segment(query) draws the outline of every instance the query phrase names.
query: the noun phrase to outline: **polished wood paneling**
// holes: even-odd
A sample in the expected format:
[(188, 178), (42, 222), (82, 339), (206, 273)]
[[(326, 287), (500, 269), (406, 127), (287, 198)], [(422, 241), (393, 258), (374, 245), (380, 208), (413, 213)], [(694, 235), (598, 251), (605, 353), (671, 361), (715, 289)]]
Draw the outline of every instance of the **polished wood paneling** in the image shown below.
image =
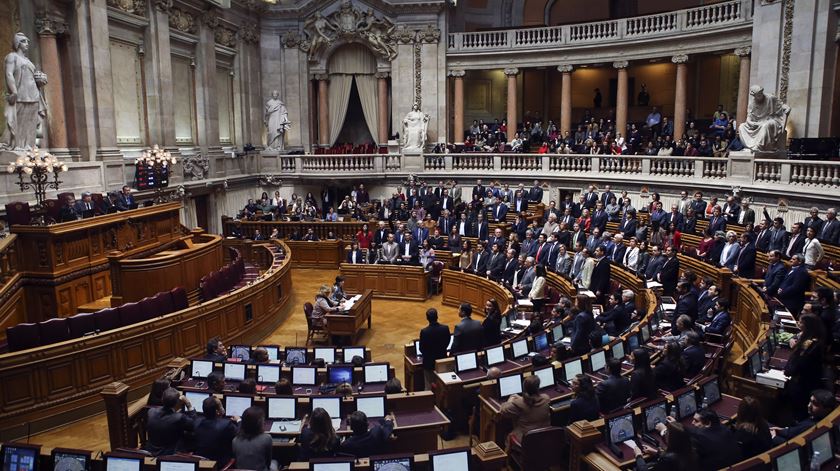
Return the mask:
[(443, 296), (443, 304), (451, 306), (457, 306), (464, 302), (471, 303), (474, 313), (484, 313), (484, 306), (487, 300), (494, 297), (498, 302), (503, 313), (514, 303), (513, 295), (501, 284), (483, 277), (454, 270), (444, 270), (442, 274)]
[(320, 241), (285, 241), (295, 255), (292, 259), (292, 265), (296, 268), (325, 268), (334, 269), (343, 259), (343, 242), (339, 240), (322, 240)]
[[(322, 240), (326, 239), (331, 231), (338, 239), (351, 240), (366, 222), (360, 221), (336, 222), (314, 221), (254, 221), (238, 220), (227, 217), (222, 217), (223, 236), (230, 236), (237, 231), (243, 238), (252, 239), (255, 235), (255, 231), (259, 230), (263, 237), (268, 237), (274, 229), (278, 229), (279, 237), (285, 239), (295, 234), (301, 237), (311, 228), (316, 235)], [(376, 221), (367, 223), (371, 231), (376, 227)]]
[(403, 265), (374, 265), (342, 263), (340, 267), (341, 275), (345, 277), (345, 290), (354, 293), (360, 293), (367, 289), (373, 289), (373, 297), (388, 299), (402, 299), (423, 301), (427, 298), (428, 274), (421, 266)]
[(365, 327), (370, 330), (372, 324), (371, 319), (371, 300), (374, 292), (370, 289), (366, 289), (361, 293), (362, 297), (355, 303), (348, 313), (344, 314), (329, 314), (326, 316), (327, 320), (327, 331), (330, 336), (336, 336), (349, 337), (351, 346), (359, 336), (360, 331)]

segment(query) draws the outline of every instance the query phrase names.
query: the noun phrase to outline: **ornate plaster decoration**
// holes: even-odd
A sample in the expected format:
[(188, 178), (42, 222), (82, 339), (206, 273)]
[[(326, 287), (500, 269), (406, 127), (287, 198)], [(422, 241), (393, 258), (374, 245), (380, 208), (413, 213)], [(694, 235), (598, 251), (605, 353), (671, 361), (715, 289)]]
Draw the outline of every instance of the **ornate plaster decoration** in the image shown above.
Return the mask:
[(278, 187), (282, 186), (283, 182), (279, 176), (275, 175), (261, 175), (259, 180), (260, 186), (274, 186)]
[(178, 31), (186, 33), (195, 34), (198, 28), (197, 19), (190, 13), (178, 8), (174, 8), (170, 10), (169, 19), (169, 23), (170, 27)]
[(613, 67), (616, 69), (624, 69), (628, 67), (630, 62), (626, 61), (616, 61), (614, 62), (613, 63)]
[(429, 43), (434, 44), (439, 42), (441, 35), (440, 29), (435, 27), (431, 24), (427, 24), (425, 29), (419, 30), (417, 32), (417, 41), (425, 43)]
[(212, 29), (214, 29), (220, 25), (218, 13), (215, 9), (212, 8), (205, 11), (201, 14), (201, 21), (207, 26)]
[(519, 73), (519, 69), (517, 68), (508, 68), (504, 69), (504, 74), (509, 77), (517, 75)]
[(287, 48), (294, 48), (298, 47), (305, 52), (309, 50), (310, 46), (309, 42), (304, 39), (298, 32), (294, 31), (286, 31), (281, 37), (281, 41), (283, 45)]
[(107, 0), (107, 5), (121, 11), (140, 16), (145, 16), (146, 0)]
[(422, 67), (421, 44), (420, 42), (415, 42), (413, 49), (414, 57), (415, 87), (415, 97), (414, 101), (419, 109), (422, 105)]
[(390, 77), (390, 72), (384, 71), (379, 71), (381, 72), (377, 72), (374, 74), (375, 78), (380, 79), (386, 79)]
[(780, 77), (778, 96), (782, 102), (787, 102), (787, 97), (789, 81), (790, 63), (793, 23), (795, 0), (785, 0), (783, 7), (783, 31), (782, 54)]
[(56, 20), (50, 18), (45, 16), (36, 18), (35, 23), (37, 33), (42, 36), (57, 35), (66, 34), (68, 30), (66, 23)]
[(153, 0), (155, 8), (160, 11), (165, 12), (169, 12), (173, 6), (174, 0)]
[(746, 46), (744, 47), (737, 48), (734, 50), (734, 54), (740, 57), (746, 57), (751, 55), (751, 48), (750, 46)]
[(349, 0), (344, 0), (339, 9), (326, 17), (317, 12), (304, 23), (304, 31), (308, 40), (298, 42), (298, 48), (306, 44), (310, 60), (315, 60), (320, 53), (338, 41), (360, 42), (366, 45), (377, 55), (389, 61), (393, 60), (397, 54), (392, 35), (394, 24), (388, 18), (375, 16), (373, 9), (368, 9), (366, 13), (356, 9)]
[(233, 29), (219, 25), (215, 28), (214, 33), (214, 38), (216, 43), (232, 48), (236, 47), (237, 37), (236, 38), (237, 32)]
[(463, 69), (454, 69), (449, 71), (448, 70), (448, 75), (452, 77), (459, 78), (463, 78), (465, 75), (465, 70)]
[(255, 22), (246, 22), (241, 25), (239, 32), (240, 32), (240, 38), (247, 43), (252, 43), (254, 44), (259, 43), (260, 38), (260, 34), (258, 24)]
[(210, 165), (209, 158), (200, 154), (190, 156), (186, 156), (182, 161), (184, 179), (193, 181), (205, 179), (209, 172)]
[(684, 64), (689, 61), (687, 60), (689, 59), (688, 55), (684, 54), (680, 54), (673, 56), (671, 59), (672, 63), (679, 65), (680, 64)]
[(392, 34), (392, 39), (397, 42), (404, 44), (408, 44), (413, 42), (416, 36), (415, 31), (411, 30), (405, 25), (400, 25)]
[(571, 73), (573, 70), (573, 66), (569, 64), (565, 64), (557, 67), (557, 70), (562, 73)]

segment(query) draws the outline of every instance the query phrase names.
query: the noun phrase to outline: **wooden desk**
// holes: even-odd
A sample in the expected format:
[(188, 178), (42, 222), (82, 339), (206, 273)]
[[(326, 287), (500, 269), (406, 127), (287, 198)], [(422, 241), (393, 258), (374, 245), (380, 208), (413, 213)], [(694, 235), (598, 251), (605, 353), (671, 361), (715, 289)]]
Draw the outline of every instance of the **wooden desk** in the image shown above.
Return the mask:
[(350, 337), (352, 344), (356, 339), (365, 322), (367, 323), (367, 328), (371, 329), (371, 300), (373, 296), (373, 291), (369, 289), (363, 291), (360, 299), (355, 302), (353, 306), (347, 314), (326, 314), (327, 326), (327, 331), (330, 336), (337, 336)]
[(284, 241), (294, 254), (292, 258), (292, 268), (320, 268), (335, 269), (343, 260), (343, 242), (339, 240), (322, 240), (318, 241)]
[(340, 265), (341, 275), (345, 277), (345, 289), (350, 292), (361, 292), (367, 289), (371, 289), (375, 298), (426, 301), (429, 274), (420, 266), (406, 265), (353, 264), (343, 263)]
[(351, 240), (361, 228), (363, 224), (368, 224), (371, 231), (375, 229), (376, 223), (368, 223), (364, 221), (331, 222), (321, 221), (256, 221), (238, 220), (227, 217), (222, 218), (223, 235), (227, 237), (232, 235), (235, 227), (243, 237), (249, 239), (253, 238), (257, 228), (263, 236), (269, 236), (275, 228), (279, 231), (279, 238), (286, 239), (295, 232), (302, 237), (306, 233), (308, 228), (312, 228), (314, 233), (322, 240), (326, 239), (329, 232), (333, 232), (337, 239)]
[(474, 313), (483, 313), (485, 302), (493, 297), (498, 301), (501, 311), (506, 312), (514, 303), (513, 295), (501, 284), (484, 277), (455, 270), (444, 269), (442, 273), (443, 297), (442, 304), (458, 307), (462, 302), (467, 302), (472, 305)]

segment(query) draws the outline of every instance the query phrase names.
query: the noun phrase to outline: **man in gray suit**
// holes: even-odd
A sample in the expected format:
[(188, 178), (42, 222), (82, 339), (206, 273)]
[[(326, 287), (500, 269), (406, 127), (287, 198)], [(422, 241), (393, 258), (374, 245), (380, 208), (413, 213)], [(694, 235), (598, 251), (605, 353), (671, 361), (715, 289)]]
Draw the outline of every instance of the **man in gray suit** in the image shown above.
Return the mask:
[(385, 263), (395, 263), (396, 260), (399, 254), (399, 248), (398, 244), (394, 240), (394, 234), (390, 232), (387, 236), (387, 241), (382, 244), (382, 256), (381, 261)]
[(461, 303), (459, 310), (459, 316), (461, 320), (454, 328), (454, 337), (451, 349), (452, 354), (478, 350), (483, 347), (483, 330), (481, 322), (471, 318), (472, 306), (468, 303)]
[(517, 295), (523, 296), (527, 296), (531, 289), (533, 282), (535, 278), (535, 266), (534, 268), (535, 261), (534, 257), (528, 256), (525, 261), (525, 269), (523, 277), (519, 284), (516, 288)]

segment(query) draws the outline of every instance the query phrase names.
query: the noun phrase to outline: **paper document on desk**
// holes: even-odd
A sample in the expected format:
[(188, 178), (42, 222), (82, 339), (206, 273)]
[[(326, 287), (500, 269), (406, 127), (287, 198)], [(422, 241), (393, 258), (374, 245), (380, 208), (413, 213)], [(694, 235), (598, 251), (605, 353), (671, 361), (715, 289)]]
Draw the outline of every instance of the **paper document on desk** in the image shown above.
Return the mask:
[(342, 309), (344, 311), (348, 311), (352, 309), (356, 302), (360, 299), (361, 299), (361, 295), (360, 294), (352, 297), (344, 301), (344, 303)]
[(287, 422), (279, 421), (273, 422), (269, 433), (299, 433), (301, 429), (301, 421), (297, 420), (295, 421), (285, 421)]
[(529, 321), (522, 319), (518, 319), (512, 322), (512, 326), (524, 329), (528, 328), (530, 325), (530, 321)]
[(517, 306), (522, 307), (533, 307), (533, 304), (531, 300), (527, 298), (517, 299)]
[(661, 288), (663, 285), (661, 283), (651, 280), (646, 283), (646, 287), (650, 289)]
[(593, 299), (596, 297), (595, 293), (589, 290), (583, 290), (579, 289), (578, 292), (579, 295), (583, 295)]
[(462, 381), (458, 375), (453, 372), (449, 372), (445, 373), (436, 373), (441, 380), (442, 380), (444, 384), (449, 384), (458, 382)]

